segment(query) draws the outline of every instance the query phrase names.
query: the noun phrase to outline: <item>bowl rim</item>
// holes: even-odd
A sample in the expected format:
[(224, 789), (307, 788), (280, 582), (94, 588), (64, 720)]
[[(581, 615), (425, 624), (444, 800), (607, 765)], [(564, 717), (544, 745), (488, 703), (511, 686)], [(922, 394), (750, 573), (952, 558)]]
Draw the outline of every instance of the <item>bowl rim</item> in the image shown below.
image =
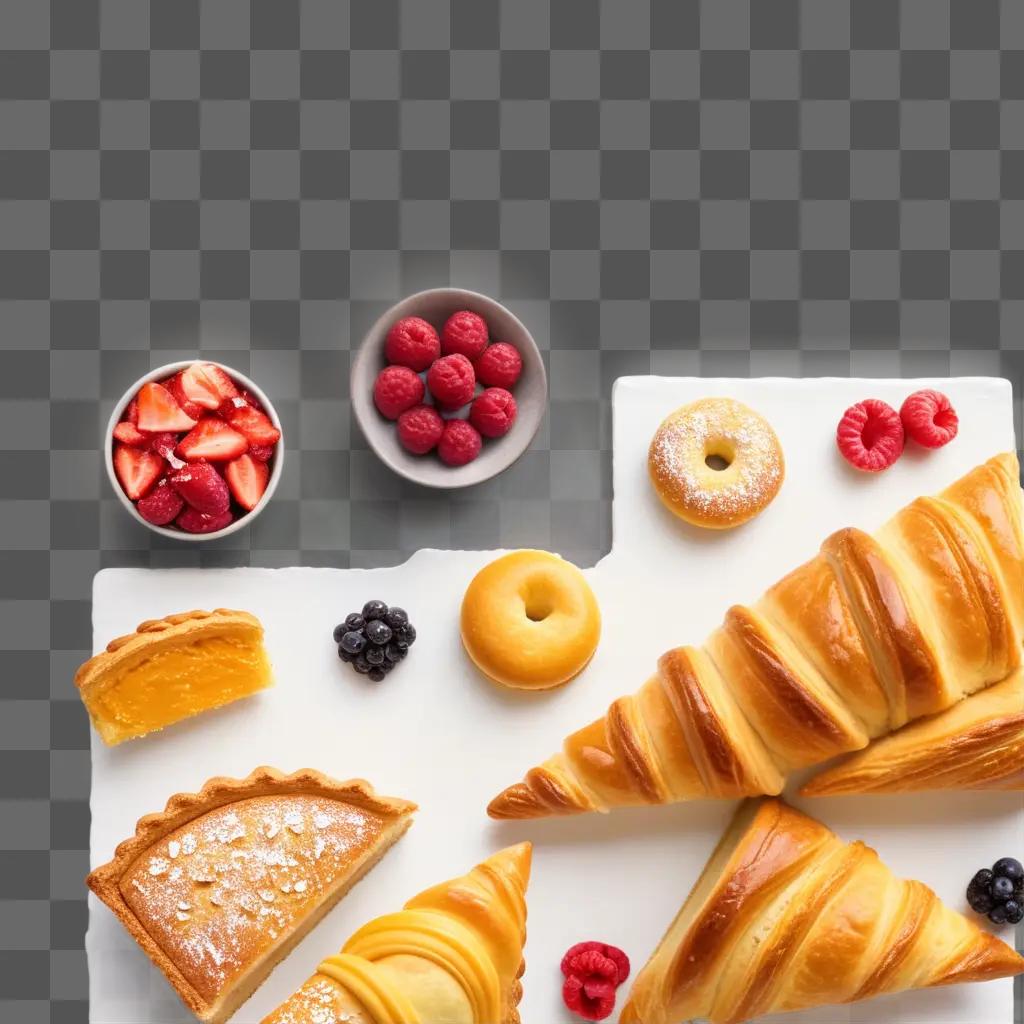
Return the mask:
[[(475, 290), (454, 286), (440, 286), (414, 292), (395, 303), (383, 312), (364, 333), (352, 361), (349, 376), (351, 406), (360, 429), (369, 447), (386, 466), (399, 476), (419, 486), (433, 490), (448, 491), (477, 486), (491, 480), (515, 464), (529, 449), (547, 415), (548, 378), (542, 352), (532, 333), (514, 312), (497, 299)], [(355, 386), (356, 378), (362, 374), (364, 365), (370, 357), (368, 340), (382, 331), (396, 318), (415, 315), (414, 307), (431, 295), (450, 295), (456, 302), (461, 295), (476, 304), (498, 310), (513, 322), (536, 354), (543, 394), (541, 412), (528, 435), (523, 434), (521, 447), (510, 457), (498, 461), (491, 473), (478, 479), (463, 481), (457, 479), (459, 467), (451, 467), (450, 479), (424, 479), (411, 473), (394, 459), (389, 451), (378, 442), (375, 431), (368, 430), (364, 423), (364, 416), (377, 414), (371, 397)]]
[[(212, 359), (195, 357), (175, 361), (150, 370), (128, 388), (114, 406), (104, 434), (104, 460), (109, 481), (121, 504), (135, 520), (156, 534), (183, 542), (203, 543), (224, 538), (251, 524), (254, 518), (262, 512), (275, 492), (282, 475), (285, 455), (284, 432), (277, 410), (265, 392), (250, 378), (236, 369)], [(274, 463), (266, 490), (257, 505), (249, 512), (222, 529), (204, 534), (194, 534), (149, 523), (139, 514), (133, 502), (127, 497), (116, 475), (113, 463), (113, 432), (124, 410), (144, 384), (168, 377), (197, 362), (212, 364), (224, 370), (235, 382), (240, 384), (260, 401), (274, 426), (281, 432), (274, 458)]]

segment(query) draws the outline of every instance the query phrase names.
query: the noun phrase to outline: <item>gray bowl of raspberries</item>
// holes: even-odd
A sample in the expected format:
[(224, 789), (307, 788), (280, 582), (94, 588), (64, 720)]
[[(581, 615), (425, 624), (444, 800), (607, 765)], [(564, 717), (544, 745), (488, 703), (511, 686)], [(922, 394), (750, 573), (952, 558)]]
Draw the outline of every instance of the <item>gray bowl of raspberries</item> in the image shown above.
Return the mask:
[(422, 486), (451, 489), (480, 483), (503, 471), (526, 451), (539, 428), (546, 408), (547, 376), (541, 352), (527, 328), (503, 304), (478, 293), (458, 288), (439, 288), (413, 294), (388, 310), (367, 333), (353, 362), (350, 381), (352, 409), (369, 446), (394, 472)]
[(349, 664), (359, 673), (376, 682), (381, 680), (404, 660), (416, 638), (416, 631), (404, 609), (396, 606), (389, 607), (384, 601), (370, 599), (360, 611), (350, 614), (336, 626), (333, 634), (340, 660)]

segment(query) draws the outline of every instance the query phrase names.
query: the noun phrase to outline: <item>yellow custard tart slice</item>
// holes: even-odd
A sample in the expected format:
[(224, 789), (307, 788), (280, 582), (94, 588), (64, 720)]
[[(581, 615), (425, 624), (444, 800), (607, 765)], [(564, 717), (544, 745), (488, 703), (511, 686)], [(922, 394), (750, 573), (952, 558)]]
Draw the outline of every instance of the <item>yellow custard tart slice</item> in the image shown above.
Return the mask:
[(204, 711), (225, 705), (272, 685), (271, 667), (263, 645), (263, 628), (259, 620), (248, 612), (224, 609), (209, 611), (195, 610), (141, 623), (134, 633), (114, 640), (102, 651), (80, 667), (74, 680), (98, 734), (109, 746), (158, 730)]
[(227, 1020), (266, 978), (272, 969), (372, 866), (409, 827), (416, 804), (378, 795), (365, 780), (336, 781), (310, 769), (287, 775), (263, 766), (243, 780), (212, 778), (199, 793), (172, 795), (164, 812), (140, 818), (134, 836), (119, 845), (112, 861), (90, 873), (86, 883), (113, 912), (199, 1020), (215, 1024)]

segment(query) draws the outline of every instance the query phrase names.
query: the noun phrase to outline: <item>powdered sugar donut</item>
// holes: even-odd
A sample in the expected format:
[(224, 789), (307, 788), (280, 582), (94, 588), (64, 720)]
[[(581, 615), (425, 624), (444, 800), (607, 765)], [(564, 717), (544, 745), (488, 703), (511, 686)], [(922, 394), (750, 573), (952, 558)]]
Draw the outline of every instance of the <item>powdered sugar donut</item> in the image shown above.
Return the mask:
[(774, 430), (763, 417), (739, 401), (726, 398), (707, 398), (685, 405), (669, 415), (658, 428), (650, 444), (648, 459), (649, 476), (660, 499), (675, 515), (693, 525), (725, 530), (739, 525), (756, 516), (774, 499), (783, 481), (785, 468), (782, 450)]

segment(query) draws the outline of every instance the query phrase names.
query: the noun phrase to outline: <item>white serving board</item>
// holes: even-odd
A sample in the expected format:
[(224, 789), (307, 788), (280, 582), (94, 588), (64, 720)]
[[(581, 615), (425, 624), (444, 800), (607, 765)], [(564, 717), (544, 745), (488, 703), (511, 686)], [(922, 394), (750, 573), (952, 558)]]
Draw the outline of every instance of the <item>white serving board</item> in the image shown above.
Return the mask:
[[(395, 909), (420, 888), (462, 872), (498, 847), (528, 838), (535, 843), (522, 1019), (529, 1024), (557, 1024), (575, 1019), (561, 1007), (559, 957), (575, 941), (597, 938), (623, 946), (638, 971), (687, 893), (735, 808), (729, 802), (705, 802), (539, 822), (493, 823), (484, 815), (488, 799), (558, 747), (564, 734), (603, 712), (609, 701), (641, 684), (664, 648), (702, 639), (732, 602), (749, 600), (811, 553), (829, 531), (851, 523), (870, 529), (916, 495), (937, 490), (991, 455), (1014, 447), (1010, 384), (993, 378), (928, 381), (626, 378), (614, 392), (614, 550), (588, 574), (601, 604), (605, 627), (599, 651), (584, 674), (559, 692), (537, 695), (508, 693), (484, 681), (463, 656), (458, 634), (458, 606), (469, 579), (496, 553), (421, 551), (403, 566), (378, 570), (104, 570), (94, 581), (94, 641), (97, 649), (145, 618), (194, 607), (234, 606), (250, 610), (264, 621), (278, 686), (264, 694), (111, 751), (93, 737), (92, 863), (104, 863), (141, 815), (161, 808), (170, 793), (198, 789), (211, 774), (243, 775), (264, 762), (288, 771), (309, 765), (339, 777), (366, 776), (383, 792), (415, 799), (421, 808), (412, 830), (276, 971), (234, 1020), (256, 1024), (368, 918)], [(689, 528), (665, 512), (647, 483), (645, 464), (648, 441), (663, 416), (679, 405), (705, 395), (729, 395), (750, 403), (772, 422), (786, 451), (787, 477), (778, 498), (757, 520), (737, 530), (715, 533)], [(1010, 794), (941, 793), (936, 795), (795, 801), (848, 838), (864, 838), (900, 874), (924, 880), (955, 908), (963, 908), (964, 883), (976, 868), (1024, 848), (1024, 798)], [(960, 437), (935, 454), (910, 450), (890, 471), (873, 478), (853, 472), (837, 456), (832, 436), (843, 409), (865, 396), (881, 397), (896, 406), (917, 386), (942, 387), (961, 413)], [(92, 1024), (185, 1024), (192, 1019), (107, 910), (91, 898), (88, 937)], [(1013, 1018), (1010, 980), (918, 993), (774, 1018), (796, 1024), (1010, 1024)], [(330, 633), (341, 617), (373, 596), (408, 608), (420, 636), (410, 660), (380, 685), (367, 682), (337, 660)], [(643, 644), (633, 635), (639, 615), (648, 616)]]

